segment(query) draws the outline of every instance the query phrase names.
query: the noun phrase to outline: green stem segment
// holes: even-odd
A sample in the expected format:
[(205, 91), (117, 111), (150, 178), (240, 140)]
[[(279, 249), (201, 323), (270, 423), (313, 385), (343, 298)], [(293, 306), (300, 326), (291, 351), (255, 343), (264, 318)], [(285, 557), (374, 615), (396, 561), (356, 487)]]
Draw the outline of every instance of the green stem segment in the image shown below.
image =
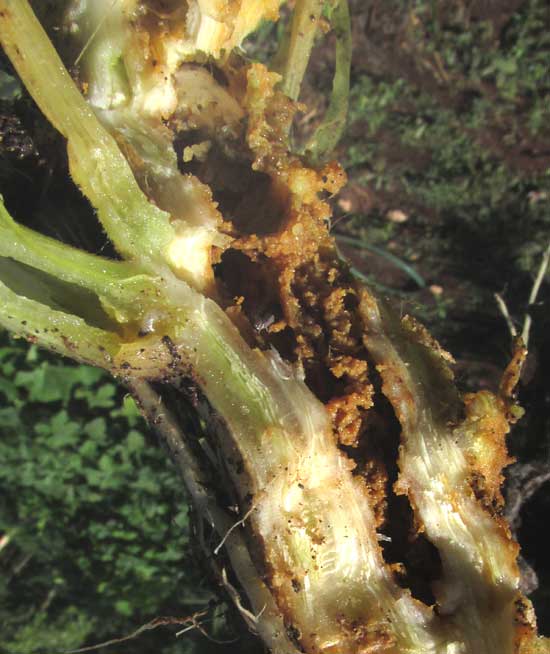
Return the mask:
[(297, 0), (292, 20), (291, 31), (283, 73), (282, 91), (289, 97), (294, 100), (298, 99), (302, 82), (310, 57), (322, 12), (325, 0)]
[(102, 126), (70, 77), (49, 39), (26, 0), (1, 0), (0, 5), (0, 35), (3, 46), (27, 88), (50, 122), (67, 138), (71, 172), (73, 178), (98, 211), (99, 218), (118, 251), (129, 259), (138, 258), (143, 262), (161, 260), (174, 235), (169, 220), (169, 215), (151, 204), (139, 188), (129, 166), (114, 139)]
[(0, 195), (0, 257), (8, 257), (54, 276), (66, 282), (76, 284), (97, 293), (103, 290), (107, 282), (121, 281), (136, 274), (136, 267), (129, 263), (111, 260), (94, 255), (62, 243), (55, 239), (43, 235), (15, 222), (6, 209)]
[(112, 365), (114, 357), (120, 346), (120, 341), (117, 336), (109, 332), (89, 325), (81, 318), (55, 310), (43, 304), (16, 294), (7, 286), (0, 282), (0, 324), (14, 334), (18, 335), (60, 354), (84, 363), (109, 369)]
[[(45, 290), (44, 304), (64, 306), (74, 300), (75, 287), (88, 291), (97, 297), (107, 315), (120, 324), (140, 320), (144, 313), (144, 308), (147, 304), (150, 310), (158, 301), (159, 281), (142, 273), (137, 266), (130, 262), (116, 261), (93, 255), (55, 240), (16, 223), (8, 213), (0, 197), (0, 258), (16, 261), (45, 274), (41, 280)], [(62, 286), (57, 285), (56, 294), (67, 295), (65, 302), (52, 303), (47, 301), (48, 292), (48, 279), (65, 282), (65, 294)], [(136, 303), (136, 297), (141, 297), (141, 303)], [(36, 295), (30, 288), (31, 295)]]
[(309, 161), (314, 165), (320, 165), (331, 156), (342, 136), (346, 125), (349, 103), (350, 77), (352, 54), (351, 22), (347, 0), (339, 0), (331, 13), (331, 25), (336, 37), (335, 71), (329, 105), (321, 123), (312, 136), (305, 148), (305, 152)]

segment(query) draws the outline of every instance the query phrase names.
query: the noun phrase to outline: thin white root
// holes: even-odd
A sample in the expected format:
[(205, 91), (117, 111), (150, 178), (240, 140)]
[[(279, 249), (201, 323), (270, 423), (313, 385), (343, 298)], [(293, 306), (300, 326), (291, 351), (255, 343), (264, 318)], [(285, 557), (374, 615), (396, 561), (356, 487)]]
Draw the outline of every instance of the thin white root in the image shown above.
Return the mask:
[(529, 297), (528, 308), (524, 321), (522, 333), (522, 340), (526, 348), (528, 346), (529, 335), (532, 323), (532, 319), (528, 309), (535, 303), (541, 286), (547, 271), (550, 261), (550, 242), (549, 242), (543, 256)]
[[(544, 252), (532, 287), (528, 299), (528, 307), (524, 319), (521, 334), (521, 342), (527, 349), (532, 325), (532, 319), (529, 310), (536, 302), (541, 286), (550, 264), (550, 241)], [(494, 296), (498, 307), (508, 327), (512, 339), (517, 339), (518, 333), (509, 311), (506, 303), (501, 294), (495, 292)]]
[(514, 340), (517, 336), (517, 330), (509, 313), (508, 308), (503, 298), (499, 293), (495, 293), (494, 296), (498, 307), (505, 320), (512, 338)]
[(243, 617), (249, 628), (253, 633), (257, 633), (257, 628), (258, 620), (266, 608), (266, 604), (257, 616), (243, 606), (238, 592), (228, 579), (226, 569), (222, 568), (222, 582), (225, 588), (231, 597), (237, 608)]
[(213, 551), (214, 555), (216, 556), (224, 545), (227, 539), (235, 529), (239, 526), (244, 525), (245, 522), (256, 508), (254, 504), (247, 512), (243, 517), (243, 518), (234, 523), (227, 531), (222, 539), (218, 545)]

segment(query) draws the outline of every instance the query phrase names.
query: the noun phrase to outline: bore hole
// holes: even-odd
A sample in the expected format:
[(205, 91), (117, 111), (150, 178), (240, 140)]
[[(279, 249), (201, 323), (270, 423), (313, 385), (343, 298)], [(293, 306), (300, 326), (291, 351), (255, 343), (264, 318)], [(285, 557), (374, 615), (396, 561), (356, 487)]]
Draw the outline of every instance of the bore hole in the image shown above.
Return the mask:
[(261, 257), (254, 261), (241, 251), (230, 248), (223, 253), (220, 263), (215, 266), (215, 272), (219, 287), (227, 302), (243, 297), (240, 307), (255, 334), (256, 343), (262, 347), (274, 347), (285, 360), (294, 361), (295, 339), (294, 331), (290, 327), (282, 325), (280, 329), (275, 330), (271, 328), (283, 320), (283, 313), (278, 294), (278, 285), (272, 282), (278, 273), (267, 258)]
[[(254, 234), (263, 235), (275, 233), (282, 228), (287, 217), (289, 204), (288, 191), (274, 184), (270, 176), (260, 171), (254, 171), (250, 160), (244, 153), (240, 158), (236, 155), (230, 157), (218, 143), (214, 141), (202, 130), (191, 130), (179, 134), (174, 141), (180, 172), (194, 175), (210, 187), (219, 209), (225, 220), (231, 221), (240, 234)], [(201, 158), (194, 158), (190, 161), (183, 161), (186, 148), (209, 141), (209, 146)]]

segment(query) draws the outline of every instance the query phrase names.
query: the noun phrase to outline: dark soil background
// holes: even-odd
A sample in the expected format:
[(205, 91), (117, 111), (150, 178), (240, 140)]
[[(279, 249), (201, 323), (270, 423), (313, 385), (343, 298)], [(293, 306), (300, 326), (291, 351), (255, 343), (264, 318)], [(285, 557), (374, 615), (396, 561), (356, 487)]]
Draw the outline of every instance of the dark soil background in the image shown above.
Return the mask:
[[(529, 305), (529, 295), (550, 237), (550, 7), (545, 0), (350, 0), (354, 41), (349, 122), (336, 156), (348, 170), (349, 184), (334, 201), (333, 231), (355, 270), (398, 308), (419, 318), (456, 358), (455, 374), (462, 390), (496, 389), (513, 347), (510, 332), (494, 296), (500, 293), (519, 332), (527, 314), (531, 316), (530, 351), (519, 388), (519, 400), (526, 414), (509, 436), (509, 448), (517, 460), (507, 470), (507, 511), (522, 548), (525, 589), (536, 606), (541, 632), (550, 636), (550, 569), (545, 521), (550, 512), (550, 353), (549, 274), (545, 276), (535, 303)], [(185, 615), (217, 601), (189, 546), (191, 529), (177, 480), (122, 391), (106, 379), (3, 337), (0, 347), (0, 489), (0, 621), (7, 625), (0, 651), (10, 654), (57, 651), (129, 633), (158, 615)], [(0, 189), (10, 213), (26, 225), (96, 253), (112, 253), (105, 236), (97, 229), (92, 210), (68, 178), (63, 142), (48, 126), (18, 83), (7, 59), (0, 58)], [(295, 136), (299, 142), (319, 124), (328, 103), (334, 66), (334, 35), (329, 33), (315, 48), (301, 98), (309, 108), (296, 119)], [(119, 652), (253, 652), (254, 643), (242, 635), (236, 644), (215, 645), (193, 631), (188, 639), (174, 642), (173, 630), (158, 631), (116, 648)], [(236, 634), (229, 607), (210, 606), (209, 633), (219, 640), (231, 640)], [(248, 45), (250, 55), (266, 59), (276, 50), (278, 30), (266, 24)], [(97, 451), (89, 456), (82, 451), (84, 439), (96, 441)], [(58, 433), (72, 433), (75, 441), (54, 443)], [(123, 452), (129, 431), (134, 434), (129, 459)]]

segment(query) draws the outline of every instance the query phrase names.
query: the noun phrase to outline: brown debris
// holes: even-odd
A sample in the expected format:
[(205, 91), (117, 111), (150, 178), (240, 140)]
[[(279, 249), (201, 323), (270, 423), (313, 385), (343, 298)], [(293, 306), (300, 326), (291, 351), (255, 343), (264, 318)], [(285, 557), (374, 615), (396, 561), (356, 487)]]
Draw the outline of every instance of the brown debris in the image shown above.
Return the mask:
[(511, 464), (515, 460), (508, 456), (505, 438), (509, 430), (506, 408), (503, 402), (487, 391), (481, 391), (474, 394), (468, 394), (464, 398), (466, 416), (463, 427), (467, 435), (464, 445), (468, 459), (472, 467), (472, 476), (471, 481), (474, 492), (484, 505), (499, 508), (503, 505), (503, 497), (500, 489), (504, 480), (502, 472), (505, 467)]
[[(246, 70), (246, 88), (243, 101), (247, 109), (248, 119), (246, 141), (253, 157), (252, 167), (256, 172), (267, 175), (271, 181), (269, 193), (285, 211), (275, 232), (260, 234), (243, 223), (241, 214), (230, 226), (233, 250), (239, 250), (262, 270), (253, 276), (256, 282), (270, 278), (266, 288), (273, 287), (274, 276), (278, 282), (278, 310), (274, 309), (270, 324), (256, 338), (260, 345), (273, 344), (272, 337), (288, 328), (293, 332), (294, 356), (304, 366), (307, 381), (316, 394), (328, 404), (337, 437), (342, 444), (356, 446), (363, 428), (364, 414), (372, 404), (372, 387), (368, 379), (366, 355), (360, 336), (361, 328), (354, 316), (354, 308), (357, 304), (353, 282), (345, 265), (339, 259), (328, 231), (331, 209), (322, 196), (336, 193), (345, 181), (345, 175), (339, 164), (331, 163), (318, 170), (308, 168), (286, 149), (286, 136), (297, 105), (274, 89), (279, 77), (255, 63)], [(253, 311), (247, 310), (246, 302), (243, 307), (253, 327), (257, 321)], [(243, 321), (240, 313), (232, 309), (232, 316), (238, 321)], [(261, 294), (264, 283), (258, 285)]]
[(513, 403), (515, 393), (527, 355), (527, 350), (520, 337), (515, 343), (513, 355), (511, 360), (503, 373), (500, 385), (499, 392), (500, 397), (507, 403)]

